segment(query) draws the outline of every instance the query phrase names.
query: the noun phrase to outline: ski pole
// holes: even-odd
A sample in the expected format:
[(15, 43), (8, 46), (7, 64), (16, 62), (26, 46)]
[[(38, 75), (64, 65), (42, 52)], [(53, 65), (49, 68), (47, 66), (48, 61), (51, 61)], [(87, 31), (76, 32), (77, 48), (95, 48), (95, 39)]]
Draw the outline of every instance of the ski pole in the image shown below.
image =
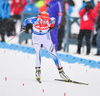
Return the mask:
[(22, 30), (22, 31), (9, 40), (5, 41), (8, 43), (13, 39), (19, 35), (26, 30)]

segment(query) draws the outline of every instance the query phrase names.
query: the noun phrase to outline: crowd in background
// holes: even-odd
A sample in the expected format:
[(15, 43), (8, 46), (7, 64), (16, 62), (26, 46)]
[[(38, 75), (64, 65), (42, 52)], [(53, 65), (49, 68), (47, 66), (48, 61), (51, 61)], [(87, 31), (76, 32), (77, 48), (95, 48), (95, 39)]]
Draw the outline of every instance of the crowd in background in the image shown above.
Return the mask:
[[(54, 17), (56, 18), (56, 22), (54, 28), (51, 32), (51, 38), (55, 46), (56, 51), (58, 51), (62, 49), (62, 45), (63, 41), (62, 41), (64, 36), (65, 30), (66, 19), (65, 17), (66, 15), (70, 17), (73, 11), (75, 4), (74, 0), (0, 0), (0, 36), (1, 37), (0, 40), (1, 42), (5, 42), (5, 35), (10, 36), (15, 36), (16, 34), (16, 30), (15, 25), (17, 21), (17, 20), (21, 20), (21, 13), (23, 12), (32, 13), (36, 14), (36, 16), (40, 14), (40, 12), (45, 11), (47, 11), (48, 12), (50, 17)], [(94, 3), (94, 0), (83, 0), (81, 8), (80, 7), (78, 15), (79, 14), (81, 18), (80, 24), (80, 28), (78, 38), (77, 53), (80, 54), (81, 54), (81, 50), (82, 40), (84, 36), (86, 37), (87, 55), (89, 55), (91, 50), (90, 51), (91, 44), (90, 40), (92, 32), (95, 30), (97, 31), (97, 34), (94, 34), (93, 38), (93, 42), (91, 42), (95, 45), (93, 46), (97, 46), (97, 54), (95, 55), (100, 55), (100, 42), (99, 44), (100, 38), (100, 0), (98, 0), (97, 4)], [(26, 33), (30, 32), (29, 31), (30, 28), (32, 32), (32, 25), (30, 24), (29, 23), (26, 27)], [(26, 44), (28, 43), (28, 40), (25, 40)], [(97, 27), (95, 28), (94, 29), (94, 24)], [(32, 15), (28, 16), (31, 17), (32, 17)], [(71, 18), (68, 20), (71, 21)]]

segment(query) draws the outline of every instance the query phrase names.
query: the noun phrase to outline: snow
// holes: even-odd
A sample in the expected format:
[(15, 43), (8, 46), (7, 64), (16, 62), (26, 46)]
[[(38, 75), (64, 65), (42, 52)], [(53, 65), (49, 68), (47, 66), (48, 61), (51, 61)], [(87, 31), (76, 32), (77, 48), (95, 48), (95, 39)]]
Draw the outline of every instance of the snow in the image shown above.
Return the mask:
[[(68, 83), (62, 82), (54, 81), (54, 79), (60, 78), (58, 71), (52, 59), (50, 58), (42, 57), (41, 72), (42, 70), (41, 77), (42, 82), (40, 85), (35, 79), (35, 54), (31, 54), (15, 51), (1, 48), (0, 51), (0, 90), (0, 96), (64, 96), (64, 93), (66, 93), (66, 96), (100, 96), (99, 87), (100, 89), (100, 69), (97, 68), (95, 69), (88, 66), (85, 66), (82, 64), (73, 63), (75, 64), (69, 64), (66, 62), (61, 61), (63, 67), (67, 75), (72, 79), (78, 81), (89, 83), (89, 85), (81, 85)], [(6, 82), (5, 77), (7, 77), (7, 81)], [(97, 58), (95, 57), (94, 57), (95, 59)], [(24, 87), (23, 85), (24, 83)], [(43, 91), (44, 89), (44, 93)]]
[[(50, 58), (42, 57), (41, 60), (41, 71), (42, 71), (41, 75), (41, 79), (42, 83), (40, 84), (36, 81), (35, 76), (35, 54), (30, 54), (12, 50), (0, 48), (0, 96), (100, 96), (100, 69), (96, 68), (92, 68), (89, 66), (84, 66), (84, 64), (80, 64), (76, 63), (72, 64), (67, 64), (69, 63), (60, 60), (64, 69), (66, 74), (73, 80), (79, 81), (82, 82), (89, 83), (89, 85), (81, 85), (68, 83), (64, 82), (54, 81), (54, 79), (60, 78), (58, 71), (52, 59)], [(57, 52), (59, 53), (68, 54), (74, 55), (72, 56), (88, 59), (98, 61), (100, 61), (100, 56), (94, 56), (95, 52), (96, 54), (96, 49), (92, 49), (91, 53), (89, 56), (84, 54), (86, 53), (84, 52), (83, 51), (81, 55), (75, 54), (77, 47), (78, 46), (72, 45), (71, 44), (69, 49), (70, 49), (68, 53), (62, 51), (62, 50)], [(17, 37), (8, 43), (10, 44), (15, 44), (19, 45), (18, 42), (18, 37)], [(76, 3), (76, 9), (78, 9), (81, 4), (82, 0), (74, 0)], [(21, 45), (24, 46), (33, 47), (32, 44), (31, 40), (27, 40), (29, 41), (27, 45), (26, 45), (24, 41)], [(19, 20), (16, 26), (17, 26), (17, 34), (20, 30), (18, 26), (20, 26)], [(6, 35), (6, 40), (9, 40), (13, 36), (7, 37)], [(94, 0), (96, 1), (98, 0)], [(7, 77), (7, 81), (6, 79)]]

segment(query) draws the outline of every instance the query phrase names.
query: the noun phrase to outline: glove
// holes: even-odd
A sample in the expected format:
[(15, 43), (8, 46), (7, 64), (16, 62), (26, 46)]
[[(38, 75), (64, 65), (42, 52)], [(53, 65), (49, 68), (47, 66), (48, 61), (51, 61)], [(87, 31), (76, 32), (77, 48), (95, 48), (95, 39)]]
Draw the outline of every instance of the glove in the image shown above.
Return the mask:
[(23, 27), (23, 25), (21, 25), (21, 29), (26, 30), (26, 27)]
[(89, 9), (93, 9), (93, 6), (91, 5), (90, 4)]
[(47, 7), (50, 8), (50, 4), (49, 6), (46, 2)]
[(60, 25), (56, 25), (56, 28), (59, 29), (60, 29)]
[(49, 27), (49, 31), (53, 30), (54, 27)]
[(88, 4), (87, 4), (85, 8), (86, 8), (86, 11), (90, 11), (89, 10), (94, 8), (92, 7), (91, 3), (90, 3)]

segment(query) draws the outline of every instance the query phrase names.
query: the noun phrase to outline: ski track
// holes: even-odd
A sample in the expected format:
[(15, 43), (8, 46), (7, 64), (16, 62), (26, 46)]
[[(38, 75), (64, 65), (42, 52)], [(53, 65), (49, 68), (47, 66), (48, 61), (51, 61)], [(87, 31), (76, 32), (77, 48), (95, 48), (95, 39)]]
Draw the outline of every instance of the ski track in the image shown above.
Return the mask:
[[(16, 51), (5, 49), (0, 49), (0, 88), (0, 96), (64, 96), (65, 93), (66, 95), (67, 96), (100, 96), (99, 87), (100, 89), (100, 78), (99, 73), (100, 75), (100, 69), (97, 68), (95, 69), (88, 66), (85, 66), (82, 64), (73, 63), (75, 64), (69, 64), (66, 62), (61, 61), (61, 62), (66, 74), (73, 80), (89, 83), (89, 85), (85, 85), (71, 84), (66, 82), (62, 82), (54, 81), (54, 79), (60, 78), (58, 71), (52, 59), (50, 58), (42, 57), (41, 69), (41, 79), (42, 83), (41, 84), (36, 81), (35, 78), (35, 54), (30, 54)], [(5, 77), (7, 77), (7, 81), (6, 82)]]

